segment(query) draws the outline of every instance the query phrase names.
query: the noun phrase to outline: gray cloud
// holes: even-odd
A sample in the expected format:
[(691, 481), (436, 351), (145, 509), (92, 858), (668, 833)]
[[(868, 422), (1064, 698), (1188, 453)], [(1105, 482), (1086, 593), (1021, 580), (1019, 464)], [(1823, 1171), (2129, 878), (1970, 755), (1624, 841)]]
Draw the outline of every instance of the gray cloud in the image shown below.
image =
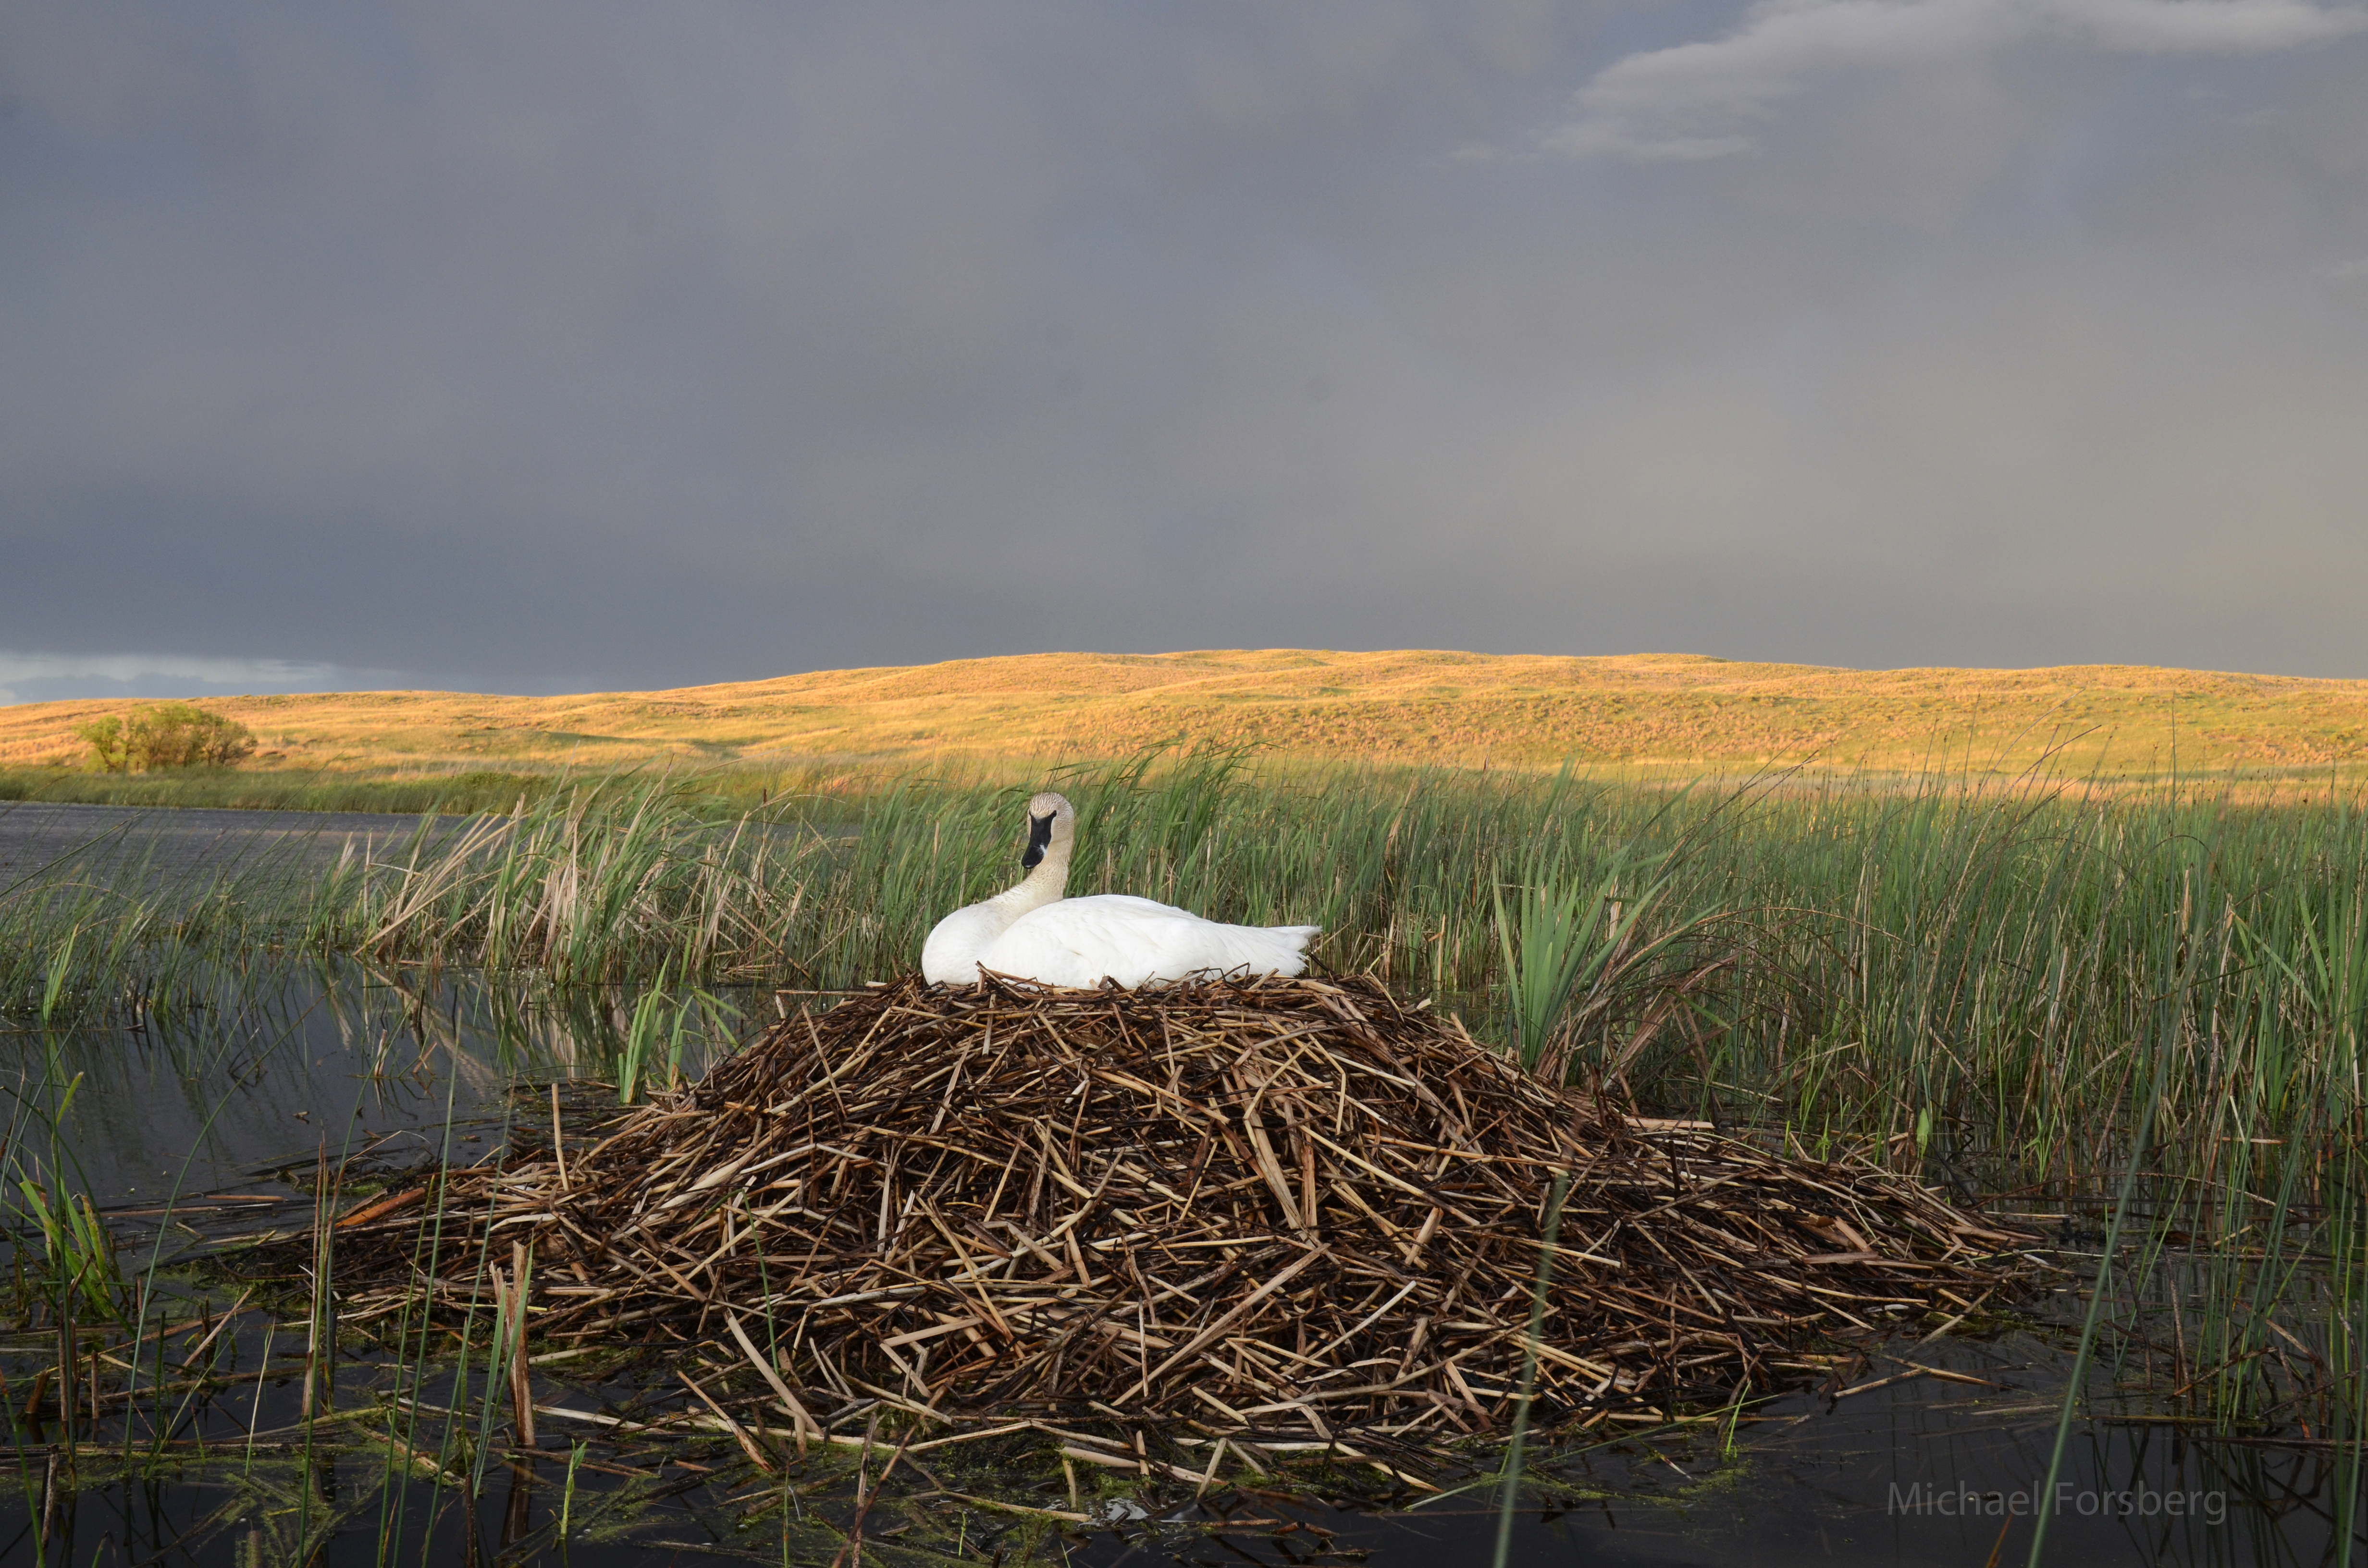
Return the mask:
[[(1754, 155), (1700, 161), (1470, 157), (1693, 48), (1712, 53), (1846, 9), (1495, 6), (746, 7), (17, 8), (0, 25), (0, 544), (13, 648), (397, 669), (420, 681), (529, 690), (639, 686), (1058, 647), (1420, 644), (1576, 653), (1656, 647), (1859, 664), (2114, 659), (2368, 675), (2350, 584), (2368, 577), (2356, 500), (2367, 491), (2368, 121), (2350, 13), (2279, 0), (2009, 6), (2008, 37), (1884, 64), (1859, 46), (1767, 55), (1579, 110), (1634, 137), (1749, 135)], [(1964, 28), (1957, 0), (1903, 0), (1904, 25)]]

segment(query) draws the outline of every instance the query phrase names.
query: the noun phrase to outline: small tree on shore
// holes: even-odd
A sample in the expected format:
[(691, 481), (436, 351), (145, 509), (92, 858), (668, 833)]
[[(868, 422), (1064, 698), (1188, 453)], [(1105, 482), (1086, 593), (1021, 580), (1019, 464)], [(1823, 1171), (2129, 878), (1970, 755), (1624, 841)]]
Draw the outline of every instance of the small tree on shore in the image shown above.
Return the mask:
[(90, 745), (89, 768), (104, 772), (127, 772), (129, 761), (126, 746), (126, 725), (120, 715), (106, 715), (78, 727), (76, 734)]
[(90, 766), (94, 770), (116, 772), (148, 771), (203, 765), (232, 767), (254, 754), (256, 740), (245, 724), (183, 702), (162, 702), (133, 712), (128, 721), (111, 714), (82, 726), (76, 733), (91, 745)]

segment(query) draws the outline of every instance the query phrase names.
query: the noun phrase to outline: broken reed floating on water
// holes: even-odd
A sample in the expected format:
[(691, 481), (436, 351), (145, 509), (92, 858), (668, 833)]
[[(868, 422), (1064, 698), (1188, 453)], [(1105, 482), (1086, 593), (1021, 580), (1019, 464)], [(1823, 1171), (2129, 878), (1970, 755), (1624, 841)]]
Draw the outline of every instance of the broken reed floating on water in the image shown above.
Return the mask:
[(1373, 981), (1262, 978), (1138, 990), (1068, 991), (1003, 980), (951, 990), (908, 979), (783, 1021), (681, 1094), (612, 1119), (597, 1147), (528, 1151), (359, 1209), (339, 1224), (345, 1318), (393, 1311), (423, 1290), (454, 1312), (485, 1301), (481, 1272), (528, 1247), (534, 1335), (544, 1341), (676, 1343), (711, 1347), (747, 1372), (741, 1406), (779, 1409), (803, 1438), (829, 1412), (882, 1401), (942, 1415), (1179, 1421), (1248, 1439), (1383, 1440), (1402, 1454), (1506, 1428), (1518, 1396), (1552, 1175), (1573, 1173), (1538, 1349), (1536, 1427), (1622, 1411), (1663, 1414), (1805, 1380), (1823, 1359), (1793, 1359), (1820, 1339), (1906, 1312), (1961, 1312), (2015, 1277), (2019, 1238), (1884, 1170), (1783, 1158), (1699, 1125), (1644, 1122), (1541, 1083)]

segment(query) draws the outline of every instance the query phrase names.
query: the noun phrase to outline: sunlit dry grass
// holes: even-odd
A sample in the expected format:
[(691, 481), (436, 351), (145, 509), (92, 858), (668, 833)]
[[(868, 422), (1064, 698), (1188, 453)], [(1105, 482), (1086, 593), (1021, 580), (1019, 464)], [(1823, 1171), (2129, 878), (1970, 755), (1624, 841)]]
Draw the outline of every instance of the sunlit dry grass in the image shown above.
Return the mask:
[[(1014, 777), (1049, 757), (1119, 756), (1168, 743), (1253, 748), (1301, 762), (1378, 762), (1552, 769), (1570, 761), (1595, 776), (1647, 778), (1802, 763), (1884, 783), (1950, 773), (2011, 777), (2044, 759), (2055, 773), (2134, 778), (2244, 768), (2302, 789), (2368, 777), (2368, 683), (2097, 665), (2021, 671), (1933, 669), (1873, 672), (1668, 655), (1577, 658), (1404, 651), (1362, 653), (1272, 650), (1139, 655), (1047, 654), (809, 675), (669, 691), (536, 698), (405, 691), (229, 699), (211, 704), (257, 732), (262, 768), (396, 779), (487, 769), (532, 774), (666, 763), (760, 772), (870, 763), (992, 765)], [(0, 767), (32, 769), (79, 756), (74, 729), (109, 705), (67, 701), (0, 708)]]

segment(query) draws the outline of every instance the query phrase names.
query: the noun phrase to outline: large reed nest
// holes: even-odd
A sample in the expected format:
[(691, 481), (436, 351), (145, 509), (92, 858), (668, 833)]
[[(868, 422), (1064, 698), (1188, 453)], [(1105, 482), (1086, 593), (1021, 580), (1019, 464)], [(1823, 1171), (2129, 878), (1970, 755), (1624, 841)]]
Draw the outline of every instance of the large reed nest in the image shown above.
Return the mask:
[[(1824, 1366), (1821, 1341), (1934, 1312), (1958, 1316), (2012, 1275), (2014, 1237), (1895, 1173), (1782, 1157), (1701, 1125), (1642, 1121), (1534, 1081), (1423, 1006), (1406, 1006), (1372, 980), (1258, 979), (1131, 991), (1066, 991), (1001, 980), (955, 990), (906, 980), (784, 1021), (674, 1098), (621, 1115), (561, 1162), (541, 1147), (364, 1207), (339, 1223), (343, 1311), (353, 1315), (428, 1290), (441, 1307), (466, 1311), (529, 1248), (532, 1334), (541, 1341), (694, 1343), (738, 1370), (743, 1411), (805, 1432), (867, 1403), (926, 1408), (947, 1417), (1179, 1421), (1254, 1441), (1431, 1443), (1504, 1430), (1517, 1402), (1554, 1175), (1571, 1174), (1536, 1352), (1537, 1422), (1663, 1415), (1801, 1381)], [(442, 1235), (434, 1269), (424, 1267), (431, 1215)]]

